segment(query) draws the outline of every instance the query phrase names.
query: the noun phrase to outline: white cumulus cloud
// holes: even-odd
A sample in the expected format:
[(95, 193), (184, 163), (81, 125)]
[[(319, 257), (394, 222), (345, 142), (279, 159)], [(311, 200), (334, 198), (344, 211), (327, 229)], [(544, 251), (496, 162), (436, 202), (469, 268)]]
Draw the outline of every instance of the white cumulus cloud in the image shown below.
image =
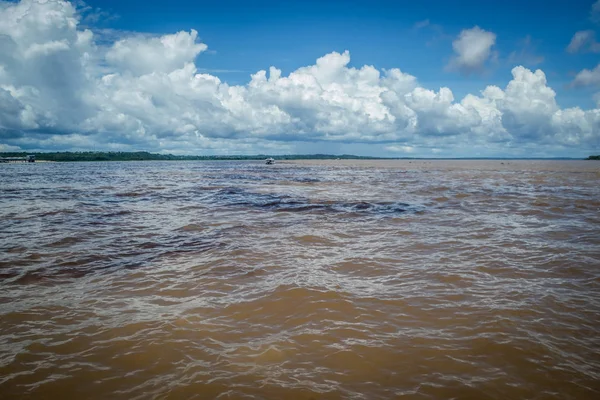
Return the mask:
[(452, 46), (455, 54), (448, 65), (449, 68), (457, 69), (467, 73), (482, 70), (487, 61), (496, 57), (496, 53), (491, 49), (495, 44), (496, 38), (496, 34), (485, 30), (475, 25), (475, 27), (461, 31), (458, 37), (453, 41)]
[(600, 85), (600, 63), (594, 69), (590, 70), (588, 69), (584, 69), (577, 74), (573, 82), (573, 86), (589, 86)]
[(156, 72), (167, 72), (182, 67), (187, 63), (193, 62), (196, 56), (207, 49), (207, 45), (197, 42), (198, 34), (194, 29), (189, 32), (179, 32), (174, 34), (148, 38), (140, 35), (119, 40), (110, 48), (106, 55), (106, 60), (111, 64), (122, 70), (130, 72), (135, 75), (141, 75)]

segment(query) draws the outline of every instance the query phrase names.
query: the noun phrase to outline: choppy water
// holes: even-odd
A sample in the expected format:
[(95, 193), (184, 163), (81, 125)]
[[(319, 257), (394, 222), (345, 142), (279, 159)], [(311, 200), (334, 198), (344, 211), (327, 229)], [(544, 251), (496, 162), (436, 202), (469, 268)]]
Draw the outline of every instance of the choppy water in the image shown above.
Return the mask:
[(331, 161), (266, 164), (255, 162), (165, 162), (13, 164), (0, 166), (0, 399), (206, 399), (217, 398), (290, 399), (600, 399), (600, 163), (569, 161)]

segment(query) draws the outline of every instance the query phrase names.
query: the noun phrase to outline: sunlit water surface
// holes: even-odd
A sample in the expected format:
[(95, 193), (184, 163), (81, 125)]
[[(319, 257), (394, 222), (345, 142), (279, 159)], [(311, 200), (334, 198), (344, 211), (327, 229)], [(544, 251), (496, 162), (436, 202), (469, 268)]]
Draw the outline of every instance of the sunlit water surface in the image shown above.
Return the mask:
[(346, 161), (279, 162), (268, 167), (261, 162), (169, 162), (0, 164), (0, 399), (209, 399), (213, 398), (294, 399), (600, 399), (600, 163), (576, 161)]

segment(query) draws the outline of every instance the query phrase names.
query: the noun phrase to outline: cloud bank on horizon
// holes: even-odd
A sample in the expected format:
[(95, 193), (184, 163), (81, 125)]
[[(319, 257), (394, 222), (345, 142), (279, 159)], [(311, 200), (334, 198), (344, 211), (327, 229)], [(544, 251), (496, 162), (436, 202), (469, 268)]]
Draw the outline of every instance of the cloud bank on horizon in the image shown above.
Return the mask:
[[(246, 85), (231, 85), (208, 73), (201, 73), (195, 59), (208, 48), (193, 29), (160, 36), (127, 32), (107, 44), (95, 31), (82, 27), (80, 13), (74, 5), (65, 1), (22, 0), (16, 3), (0, 1), (0, 151), (33, 150), (119, 150), (203, 154), (296, 153), (298, 148), (316, 151), (331, 143), (343, 145), (337, 148), (376, 155), (526, 155), (533, 156), (586, 154), (600, 150), (600, 96), (594, 109), (562, 108), (557, 104), (555, 91), (549, 86), (544, 72), (517, 65), (509, 72), (513, 75), (504, 87), (490, 85), (481, 92), (456, 99), (450, 88), (429, 89), (421, 86), (417, 78), (398, 69), (379, 70), (369, 65), (353, 68), (349, 51), (326, 53), (312, 65), (299, 68), (285, 76), (275, 66), (254, 73)], [(452, 43), (454, 54), (445, 69), (469, 75), (480, 72), (498, 59), (495, 47), (497, 35), (478, 26), (462, 30)], [(576, 32), (565, 52), (599, 52), (593, 30)], [(600, 87), (600, 69), (599, 65), (575, 74), (571, 86)], [(590, 19), (599, 20), (600, 0), (591, 9)]]

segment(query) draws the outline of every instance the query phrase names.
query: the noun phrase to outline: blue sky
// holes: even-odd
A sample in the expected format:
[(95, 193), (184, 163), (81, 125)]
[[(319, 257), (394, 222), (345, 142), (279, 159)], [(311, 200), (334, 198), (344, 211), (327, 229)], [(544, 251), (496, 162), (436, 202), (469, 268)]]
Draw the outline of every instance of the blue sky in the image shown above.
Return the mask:
[[(264, 152), (281, 153), (334, 151), (387, 156), (581, 156), (600, 149), (600, 67), (600, 2), (592, 1), (312, 1), (157, 1), (91, 0), (73, 2), (24, 0), (0, 3), (0, 31), (14, 43), (0, 59), (0, 99), (6, 111), (0, 114), (0, 150), (113, 149), (202, 154)], [(15, 16), (24, 10), (33, 10), (15, 23)], [(81, 87), (78, 91), (64, 81), (73, 79)], [(275, 81), (270, 79), (269, 67), (277, 68)], [(52, 87), (49, 77), (64, 84)], [(52, 98), (52, 106), (42, 105), (47, 98)]]

